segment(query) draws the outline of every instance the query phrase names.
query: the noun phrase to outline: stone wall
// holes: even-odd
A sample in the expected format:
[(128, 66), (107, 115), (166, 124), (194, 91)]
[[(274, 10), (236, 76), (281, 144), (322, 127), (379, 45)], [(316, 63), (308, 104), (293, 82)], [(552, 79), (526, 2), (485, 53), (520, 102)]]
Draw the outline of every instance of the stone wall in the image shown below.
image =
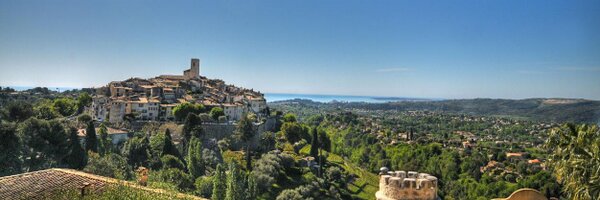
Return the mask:
[(434, 200), (438, 199), (437, 192), (438, 183), (437, 178), (428, 174), (411, 171), (407, 172), (403, 171), (396, 171), (392, 172), (381, 172), (380, 179), (379, 190), (376, 194), (376, 198), (379, 200)]
[[(205, 132), (207, 139), (213, 139), (217, 141), (221, 140), (234, 134), (236, 127), (236, 125), (232, 123), (205, 123), (201, 125)], [(258, 144), (262, 134), (268, 131), (273, 131), (276, 127), (277, 121), (276, 123), (277, 118), (269, 118), (264, 122), (257, 125), (257, 134), (253, 137), (251, 147), (256, 148)], [(239, 148), (238, 144), (232, 144), (234, 148)]]

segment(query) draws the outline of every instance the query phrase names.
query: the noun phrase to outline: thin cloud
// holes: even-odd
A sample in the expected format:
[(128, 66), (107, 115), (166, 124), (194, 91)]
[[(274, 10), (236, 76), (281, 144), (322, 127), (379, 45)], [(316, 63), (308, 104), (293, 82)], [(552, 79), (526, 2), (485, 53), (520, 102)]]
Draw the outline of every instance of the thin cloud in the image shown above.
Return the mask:
[(600, 71), (600, 67), (558, 67), (560, 68), (556, 68), (556, 70), (565, 71), (580, 71), (591, 72)]
[(408, 68), (385, 68), (383, 69), (377, 69), (376, 72), (403, 72), (410, 71), (410, 69)]

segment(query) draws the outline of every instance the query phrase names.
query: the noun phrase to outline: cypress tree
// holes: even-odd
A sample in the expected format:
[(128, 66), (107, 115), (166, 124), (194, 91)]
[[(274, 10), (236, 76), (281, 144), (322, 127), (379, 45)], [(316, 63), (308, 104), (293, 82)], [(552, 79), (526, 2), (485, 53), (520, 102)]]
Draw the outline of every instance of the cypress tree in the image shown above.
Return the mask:
[(244, 180), (243, 175), (240, 170), (238, 166), (234, 163), (236, 162), (231, 162), (229, 165), (229, 172), (227, 175), (227, 188), (225, 198), (225, 200), (240, 200), (245, 198)]
[(189, 144), (187, 158), (186, 157), (187, 162), (187, 166), (189, 173), (193, 176), (194, 180), (204, 174), (204, 164), (202, 158), (202, 152), (201, 141), (193, 135), (192, 137)]
[[(199, 117), (195, 114), (191, 113), (189, 113), (186, 118), (184, 122), (183, 130), (183, 138), (182, 142), (184, 147), (187, 147), (192, 135), (198, 130), (195, 129), (201, 125), (201, 121)], [(184, 151), (184, 156), (185, 154), (188, 151)]]
[(247, 114), (244, 114), (240, 120), (238, 121), (235, 132), (238, 137), (240, 137), (243, 142), (246, 143), (246, 168), (247, 170), (251, 170), (251, 154), (250, 149), (251, 139), (254, 137), (255, 133), (254, 127), (252, 123), (252, 120), (248, 118)]
[(319, 157), (318, 156), (318, 149), (320, 148), (318, 140), (319, 140), (318, 135), (318, 130), (316, 126), (312, 129), (312, 139), (311, 144), (310, 155), (315, 158)]
[(98, 148), (97, 139), (95, 128), (93, 122), (94, 121), (89, 121), (86, 129), (85, 144), (85, 148), (86, 152), (89, 151), (95, 152), (96, 153), (98, 152)]
[(101, 124), (99, 130), (100, 141), (99, 144), (99, 151), (100, 155), (104, 155), (108, 153), (110, 153), (112, 146), (111, 140), (112, 139), (108, 138), (108, 132), (106, 126), (103, 124)]
[(69, 144), (68, 148), (69, 150), (67, 157), (65, 159), (66, 163), (72, 168), (77, 169), (82, 169), (87, 163), (87, 158), (86, 153), (82, 147), (79, 140), (77, 133), (77, 129), (71, 127), (70, 131), (70, 135)]
[(258, 191), (256, 179), (254, 175), (250, 173), (248, 173), (247, 176), (247, 182), (246, 195), (246, 199), (252, 200), (253, 199), (257, 199), (258, 193)]
[(178, 158), (182, 159), (182, 156), (179, 151), (174, 144), (172, 140), (172, 137), (169, 129), (166, 129), (165, 133), (165, 137), (163, 149), (163, 155), (168, 154), (178, 157)]
[(227, 188), (225, 171), (222, 165), (218, 164), (216, 168), (215, 173), (213, 179), (213, 189), (211, 199), (214, 200), (224, 200)]

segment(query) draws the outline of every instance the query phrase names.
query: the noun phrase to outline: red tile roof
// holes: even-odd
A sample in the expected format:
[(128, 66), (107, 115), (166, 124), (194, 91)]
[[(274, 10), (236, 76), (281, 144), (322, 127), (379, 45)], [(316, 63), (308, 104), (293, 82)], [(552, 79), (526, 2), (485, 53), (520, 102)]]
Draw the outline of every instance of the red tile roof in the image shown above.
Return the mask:
[[(0, 199), (48, 199), (53, 192), (70, 189), (81, 190), (82, 186), (86, 188), (86, 193), (90, 193), (100, 192), (108, 185), (118, 184), (150, 192), (165, 194), (169, 192), (163, 190), (144, 187), (130, 182), (96, 175), (70, 169), (63, 169), (53, 168), (44, 170), (25, 173), (2, 177), (0, 177)], [(176, 196), (189, 199), (204, 199), (194, 196), (180, 193)]]

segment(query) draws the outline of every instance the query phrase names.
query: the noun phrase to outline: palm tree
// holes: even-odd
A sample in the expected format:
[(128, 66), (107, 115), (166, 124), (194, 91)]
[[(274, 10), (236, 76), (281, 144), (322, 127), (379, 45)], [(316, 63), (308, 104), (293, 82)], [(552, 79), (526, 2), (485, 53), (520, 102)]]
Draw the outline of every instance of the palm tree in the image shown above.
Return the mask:
[(569, 199), (580, 200), (600, 199), (600, 133), (597, 125), (580, 125), (566, 124), (558, 128), (552, 130), (546, 143), (546, 147), (552, 152), (548, 160), (557, 178), (563, 185), (563, 191)]

